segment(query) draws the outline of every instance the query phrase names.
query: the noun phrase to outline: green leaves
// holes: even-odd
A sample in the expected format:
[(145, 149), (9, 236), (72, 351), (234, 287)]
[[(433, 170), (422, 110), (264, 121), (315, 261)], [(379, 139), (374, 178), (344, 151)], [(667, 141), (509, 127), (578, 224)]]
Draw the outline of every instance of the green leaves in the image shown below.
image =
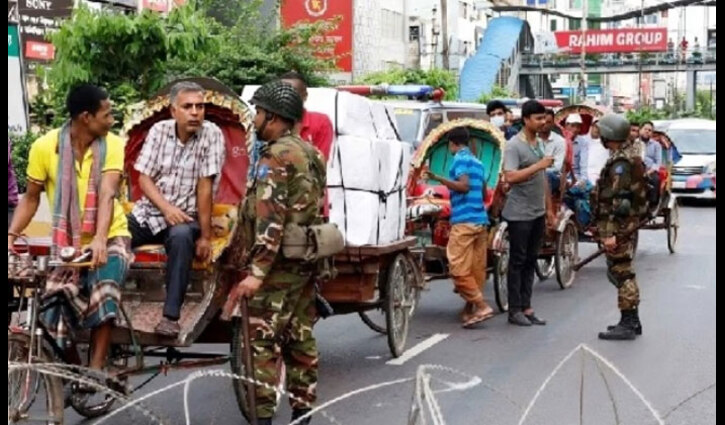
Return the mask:
[[(312, 42), (337, 24), (335, 20), (319, 22), (287, 29), (278, 29), (275, 22), (260, 15), (261, 0), (199, 0), (175, 9), (166, 16), (149, 11), (138, 14), (128, 15), (106, 11), (95, 12), (83, 7), (78, 8), (70, 19), (51, 37), (56, 49), (56, 59), (48, 70), (42, 72), (48, 85), (35, 100), (32, 106), (40, 125), (58, 125), (65, 118), (64, 103), (67, 92), (75, 85), (86, 82), (100, 85), (108, 90), (115, 104), (118, 128), (121, 124), (127, 105), (151, 98), (158, 89), (175, 78), (191, 76), (206, 76), (218, 79), (238, 93), (248, 84), (262, 84), (287, 71), (295, 70), (305, 75), (313, 86), (328, 85), (322, 73), (334, 70), (334, 58), (320, 58), (316, 53), (328, 46)], [(42, 121), (48, 114), (56, 117), (52, 123)]]

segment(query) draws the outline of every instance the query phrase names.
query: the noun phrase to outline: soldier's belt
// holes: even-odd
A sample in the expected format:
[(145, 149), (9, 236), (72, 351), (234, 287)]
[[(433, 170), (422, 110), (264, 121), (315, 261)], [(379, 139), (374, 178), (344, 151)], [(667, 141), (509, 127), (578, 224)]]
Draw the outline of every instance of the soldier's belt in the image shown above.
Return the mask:
[(291, 260), (300, 260), (306, 262), (313, 262), (322, 259), (331, 257), (340, 252), (344, 249), (345, 245), (343, 236), (335, 224), (329, 223), (319, 225), (307, 226), (303, 226), (293, 223), (289, 223), (285, 226), (282, 241), (282, 256)]

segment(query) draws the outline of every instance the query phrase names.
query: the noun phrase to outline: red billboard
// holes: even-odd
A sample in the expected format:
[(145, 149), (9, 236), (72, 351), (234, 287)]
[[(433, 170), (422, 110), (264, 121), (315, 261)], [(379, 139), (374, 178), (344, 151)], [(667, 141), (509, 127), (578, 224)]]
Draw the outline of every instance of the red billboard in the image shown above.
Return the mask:
[(582, 44), (586, 46), (585, 53), (594, 53), (655, 52), (667, 51), (667, 28), (645, 28), (641, 29), (623, 29), (601, 30), (577, 31), (563, 31), (555, 33), (558, 49), (574, 53), (582, 53)]
[(353, 18), (353, 0), (283, 0), (281, 8), (281, 19), (284, 27), (290, 27), (299, 23), (333, 19), (337, 17), (341, 19), (336, 29), (326, 34), (323, 41), (335, 47), (321, 54), (330, 57), (334, 56), (338, 57), (337, 66), (342, 72), (352, 72)]

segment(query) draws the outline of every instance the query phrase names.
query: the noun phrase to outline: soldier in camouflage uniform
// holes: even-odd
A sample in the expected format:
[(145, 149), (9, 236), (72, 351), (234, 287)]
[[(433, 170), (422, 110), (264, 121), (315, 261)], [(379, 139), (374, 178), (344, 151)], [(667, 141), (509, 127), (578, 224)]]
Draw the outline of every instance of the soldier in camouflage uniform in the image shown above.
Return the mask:
[(608, 327), (607, 331), (599, 334), (599, 339), (610, 340), (632, 340), (643, 332), (638, 313), (640, 297), (633, 265), (634, 245), (631, 239), (623, 236), (636, 228), (647, 211), (646, 188), (643, 163), (640, 158), (631, 156), (631, 142), (628, 138), (630, 126), (626, 119), (617, 115), (607, 115), (599, 121), (602, 142), (612, 153), (601, 173), (592, 204), (596, 210), (595, 215), (599, 236), (606, 250), (608, 277), (618, 290), (618, 305), (621, 312), (621, 321), (616, 325)]
[[(292, 87), (281, 82), (273, 82), (261, 87), (251, 101), (258, 111), (254, 121), (258, 139), (264, 141), (259, 162), (240, 213), (240, 223), (231, 245), (242, 249), (229, 262), (241, 267), (249, 274), (235, 289), (231, 297), (249, 297), (251, 340), (254, 357), (255, 378), (274, 387), (278, 381), (277, 363), (281, 355), (286, 363), (288, 391), (296, 398), (303, 401), (291, 400), (294, 420), (309, 412), (311, 406), (316, 400), (318, 353), (312, 330), (317, 315), (313, 277), (317, 266), (287, 259), (282, 256), (281, 246), (285, 225), (292, 223), (304, 226), (321, 223), (320, 211), (324, 193), (326, 168), (320, 152), (290, 132), (303, 115), (303, 101)], [(272, 424), (271, 419), (276, 409), (276, 393), (266, 388), (257, 387), (256, 394), (258, 424), (263, 425)]]

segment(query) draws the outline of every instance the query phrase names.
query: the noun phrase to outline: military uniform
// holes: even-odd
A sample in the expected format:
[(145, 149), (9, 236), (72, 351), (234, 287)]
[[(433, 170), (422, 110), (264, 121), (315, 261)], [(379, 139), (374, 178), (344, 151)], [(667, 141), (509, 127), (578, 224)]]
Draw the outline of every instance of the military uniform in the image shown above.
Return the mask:
[[(288, 391), (303, 402), (291, 400), (292, 409), (306, 409), (316, 401), (318, 354), (312, 330), (316, 317), (315, 296), (313, 279), (317, 266), (287, 259), (280, 253), (284, 226), (291, 223), (307, 226), (321, 222), (320, 210), (325, 188), (325, 163), (318, 151), (304, 142), (298, 136), (289, 135), (263, 145), (257, 169), (240, 212), (238, 229), (232, 244), (238, 248), (237, 257), (229, 259), (232, 264), (245, 264), (247, 272), (264, 282), (249, 304), (252, 348), (254, 356), (255, 379), (275, 387), (277, 382), (277, 362), (281, 354), (286, 364)], [(272, 390), (258, 386), (256, 394), (258, 418), (271, 418), (276, 408), (276, 393)]]
[[(643, 163), (639, 158), (632, 156), (633, 147), (631, 142), (626, 142), (612, 154), (602, 170), (592, 202), (596, 210), (595, 217), (600, 240), (615, 236), (617, 237), (617, 249), (606, 254), (608, 279), (618, 289), (618, 305), (623, 318), (618, 327), (625, 322), (638, 333), (642, 333), (637, 310), (640, 300), (640, 296), (633, 264), (635, 246), (631, 237), (626, 241), (623, 235), (635, 229), (647, 212), (646, 185)], [(611, 338), (599, 334), (602, 339), (632, 339), (630, 338)], [(610, 334), (616, 327), (609, 327)]]

